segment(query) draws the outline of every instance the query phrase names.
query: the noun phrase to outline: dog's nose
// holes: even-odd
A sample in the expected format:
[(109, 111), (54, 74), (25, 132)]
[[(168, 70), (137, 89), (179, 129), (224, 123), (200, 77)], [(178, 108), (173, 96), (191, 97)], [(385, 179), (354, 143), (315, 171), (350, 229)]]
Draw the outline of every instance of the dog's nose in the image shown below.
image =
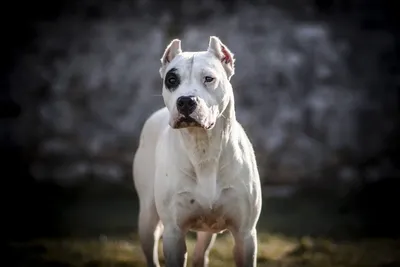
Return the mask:
[(193, 96), (182, 96), (177, 99), (177, 108), (178, 112), (186, 116), (188, 116), (196, 109), (197, 105), (196, 98)]

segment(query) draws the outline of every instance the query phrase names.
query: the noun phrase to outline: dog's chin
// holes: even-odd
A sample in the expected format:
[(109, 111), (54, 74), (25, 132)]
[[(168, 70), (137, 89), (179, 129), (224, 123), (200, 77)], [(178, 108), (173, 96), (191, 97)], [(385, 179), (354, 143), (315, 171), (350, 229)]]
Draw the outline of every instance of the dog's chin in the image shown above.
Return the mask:
[(208, 130), (213, 128), (214, 127), (214, 123), (209, 124), (201, 123), (191, 117), (181, 117), (174, 123), (173, 128), (175, 129), (194, 128), (198, 128)]

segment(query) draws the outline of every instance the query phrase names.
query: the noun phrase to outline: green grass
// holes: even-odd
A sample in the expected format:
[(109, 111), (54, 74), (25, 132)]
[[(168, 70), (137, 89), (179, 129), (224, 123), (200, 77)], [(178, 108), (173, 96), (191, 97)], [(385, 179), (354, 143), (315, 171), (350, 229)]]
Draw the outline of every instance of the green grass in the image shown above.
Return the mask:
[[(14, 215), (6, 217), (15, 219), (7, 223), (17, 229), (16, 234), (23, 230), (27, 233), (36, 233), (35, 239), (9, 243), (4, 261), (9, 260), (4, 266), (28, 267), (33, 266), (69, 267), (144, 266), (143, 256), (135, 233), (137, 216), (137, 200), (133, 190), (129, 187), (122, 190), (106, 185), (99, 189), (91, 186), (66, 194), (50, 189), (54, 196), (51, 201), (46, 193), (42, 193), (43, 199), (26, 207), (21, 206)], [(263, 210), (258, 224), (259, 234), (258, 266), (280, 267), (400, 267), (400, 240), (375, 238), (368, 235), (369, 230), (364, 230), (368, 217), (358, 217), (353, 211), (343, 212), (340, 208), (342, 201), (318, 189), (318, 194), (307, 192), (288, 198), (268, 198), (263, 205)], [(233, 266), (232, 253), (233, 243), (229, 233), (219, 236), (210, 254), (210, 267), (225, 266)], [(187, 237), (189, 264), (194, 245), (193, 234)], [(389, 223), (382, 219), (380, 229)], [(162, 263), (162, 245), (160, 245), (160, 258)], [(33, 211), (37, 215), (33, 216), (28, 211)], [(39, 225), (40, 230), (32, 226)], [(25, 212), (18, 212), (21, 208)], [(45, 238), (46, 235), (54, 238)], [(42, 207), (39, 213), (38, 207)], [(43, 209), (45, 203), (47, 208)]]
[[(258, 266), (311, 267), (318, 266), (323, 267), (384, 266), (400, 266), (400, 243), (388, 240), (362, 240), (355, 242), (336, 242), (326, 239), (307, 238), (295, 239), (277, 235), (259, 234)], [(27, 243), (16, 243), (12, 244), (15, 257), (13, 262), (21, 264), (18, 266), (74, 266), (78, 267), (101, 266), (145, 266), (138, 241), (135, 236), (128, 240), (93, 240), (74, 239), (54, 240), (38, 240)], [(210, 267), (233, 266), (232, 251), (233, 244), (230, 235), (221, 235), (217, 240), (210, 254)], [(194, 246), (194, 241), (191, 237), (187, 239), (189, 260)], [(161, 245), (159, 255), (162, 263)]]

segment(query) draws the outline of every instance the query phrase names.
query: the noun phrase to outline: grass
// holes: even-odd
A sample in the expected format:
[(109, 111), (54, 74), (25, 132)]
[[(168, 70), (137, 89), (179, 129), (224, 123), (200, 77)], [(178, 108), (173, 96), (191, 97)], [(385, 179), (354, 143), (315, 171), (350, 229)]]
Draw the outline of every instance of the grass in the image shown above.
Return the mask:
[[(323, 267), (384, 266), (389, 267), (400, 266), (400, 243), (392, 240), (363, 240), (352, 242), (335, 242), (330, 240), (306, 237), (297, 239), (276, 235), (260, 234), (259, 239), (258, 266), (279, 267), (314, 267), (318, 266)], [(110, 240), (104, 237), (98, 239), (89, 239), (37, 240), (26, 243), (16, 243), (12, 244), (15, 266), (70, 266), (79, 267), (100, 266), (104, 267), (109, 266), (121, 267), (126, 266), (145, 266), (137, 238), (133, 237), (129, 240), (118, 239)], [(210, 267), (234, 266), (231, 252), (233, 245), (230, 235), (219, 236), (210, 254)], [(194, 245), (194, 238), (187, 238), (189, 262)], [(161, 243), (160, 250), (160, 258), (162, 263)]]
[[(41, 266), (57, 267), (62, 266), (68, 267), (145, 266), (137, 237), (133, 232), (136, 227), (137, 211), (137, 200), (132, 189), (122, 190), (106, 185), (102, 190), (91, 186), (66, 194), (51, 188), (52, 195), (42, 192), (30, 201), (13, 209), (15, 212), (5, 217), (8, 221), (6, 236), (33, 234), (29, 238), (21, 239), (11, 238), (5, 254), (4, 263), (8, 260), (7, 267), (16, 266), (20, 267)], [(320, 190), (318, 194), (309, 192), (286, 198), (268, 198), (263, 205), (263, 210), (258, 224), (259, 234), (258, 267), (285, 267), (400, 267), (400, 240), (392, 237), (382, 238), (370, 236), (370, 228), (365, 228), (371, 216), (358, 217), (353, 210), (345, 212), (341, 211), (341, 201)], [(233, 243), (229, 233), (219, 236), (210, 254), (210, 267), (227, 266), (234, 266), (232, 253)], [(393, 217), (379, 217), (381, 224), (378, 228), (389, 229), (389, 221), (394, 221)], [(193, 235), (189, 235), (187, 239), (189, 262), (194, 245)], [(162, 244), (159, 255), (162, 263)], [(381, 205), (381, 211), (389, 205)], [(393, 234), (396, 228), (388, 231)], [(395, 209), (390, 214), (397, 214)]]

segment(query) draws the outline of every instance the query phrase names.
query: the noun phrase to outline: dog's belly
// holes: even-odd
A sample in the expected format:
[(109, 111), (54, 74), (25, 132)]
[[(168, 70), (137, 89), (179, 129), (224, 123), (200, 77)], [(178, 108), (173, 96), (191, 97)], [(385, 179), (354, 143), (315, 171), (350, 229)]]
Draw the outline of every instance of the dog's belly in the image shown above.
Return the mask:
[(235, 197), (233, 197), (232, 190), (226, 189), (221, 191), (219, 198), (212, 202), (194, 193), (188, 192), (179, 195), (177, 202), (177, 215), (178, 223), (183, 229), (187, 229), (193, 231), (203, 231), (207, 232), (218, 233), (231, 228), (235, 226), (235, 218), (238, 211), (233, 203), (237, 203)]
[(231, 224), (231, 219), (221, 213), (213, 211), (206, 212), (201, 212), (197, 214), (192, 215), (187, 218), (184, 223), (184, 228), (193, 231), (203, 231), (207, 232), (218, 233), (230, 228)]

